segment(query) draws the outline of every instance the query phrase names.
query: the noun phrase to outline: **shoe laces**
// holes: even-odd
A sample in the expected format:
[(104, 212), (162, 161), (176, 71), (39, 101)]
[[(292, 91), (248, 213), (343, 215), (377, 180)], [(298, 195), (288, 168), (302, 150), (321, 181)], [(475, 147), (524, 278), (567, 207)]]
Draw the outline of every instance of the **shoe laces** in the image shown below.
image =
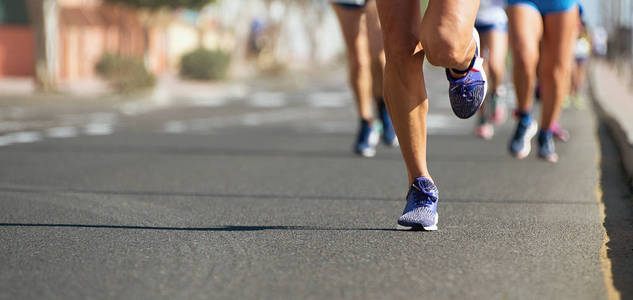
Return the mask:
[(432, 195), (434, 191), (430, 188), (424, 188), (424, 186), (421, 190), (419, 187), (415, 186), (414, 186), (413, 193), (417, 193), (414, 196), (414, 202), (417, 206), (430, 207), (438, 200)]

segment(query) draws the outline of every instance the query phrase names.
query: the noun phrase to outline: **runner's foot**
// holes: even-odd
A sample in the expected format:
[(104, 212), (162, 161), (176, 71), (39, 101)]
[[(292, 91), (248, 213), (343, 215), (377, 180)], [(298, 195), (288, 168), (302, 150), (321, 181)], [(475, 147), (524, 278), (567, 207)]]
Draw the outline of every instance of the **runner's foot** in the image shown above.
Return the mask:
[(554, 163), (558, 161), (558, 156), (555, 151), (555, 147), (553, 139), (553, 134), (551, 130), (540, 130), (538, 135), (539, 153), (539, 157), (549, 162)]
[(387, 146), (395, 147), (399, 146), (398, 140), (395, 133), (394, 128), (392, 123), (384, 101), (380, 101), (378, 105), (378, 112), (380, 116), (382, 123), (383, 127), (382, 140)]
[(491, 140), (494, 134), (494, 128), (492, 124), (486, 122), (479, 125), (475, 128), (475, 134), (480, 137), (486, 140)]
[(423, 177), (417, 177), (407, 193), (407, 202), (402, 215), (398, 220), (398, 225), (397, 229), (402, 230), (423, 230), (432, 231), (437, 230), (438, 216), (437, 210), (438, 196), (438, 189), (430, 179)]
[(373, 127), (372, 122), (365, 120), (361, 120), (360, 128), (359, 129), (356, 142), (354, 146), (354, 152), (364, 157), (371, 157), (375, 156), (376, 152), (375, 148), (379, 138), (379, 134)]
[(475, 57), (471, 60), (471, 65), (465, 73), (465, 76), (458, 78), (451, 73), (459, 73), (459, 71), (446, 69), (446, 75), (449, 82), (449, 98), (451, 106), (456, 116), (465, 119), (470, 117), (475, 114), (482, 104), (487, 92), (487, 84), (486, 75), (483, 68), (483, 58), (480, 57), (480, 43), (479, 36), (475, 28), (473, 31), (473, 37), (476, 43)]
[(563, 142), (567, 142), (570, 138), (570, 133), (562, 127), (561, 128), (560, 124), (557, 122), (552, 125), (551, 130), (554, 136), (554, 137)]
[(536, 122), (532, 119), (529, 113), (523, 113), (519, 115), (519, 118), (515, 132), (510, 142), (509, 148), (510, 152), (513, 156), (517, 158), (522, 159), (528, 156), (531, 150), (531, 140), (537, 132), (537, 126)]

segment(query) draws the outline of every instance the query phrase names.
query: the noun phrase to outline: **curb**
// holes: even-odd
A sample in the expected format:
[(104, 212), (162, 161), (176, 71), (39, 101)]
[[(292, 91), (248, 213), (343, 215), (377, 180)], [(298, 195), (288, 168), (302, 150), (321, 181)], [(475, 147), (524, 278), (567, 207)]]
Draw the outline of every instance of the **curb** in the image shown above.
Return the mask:
[(588, 75), (589, 73), (588, 79), (589, 95), (592, 101), (599, 120), (605, 123), (609, 131), (611, 136), (615, 142), (619, 152), (622, 165), (627, 177), (626, 179), (631, 189), (633, 189), (633, 144), (630, 144), (628, 140), (628, 135), (626, 131), (619, 121), (606, 110), (602, 104), (602, 101), (599, 97), (597, 91), (595, 76), (593, 68), (590, 65)]

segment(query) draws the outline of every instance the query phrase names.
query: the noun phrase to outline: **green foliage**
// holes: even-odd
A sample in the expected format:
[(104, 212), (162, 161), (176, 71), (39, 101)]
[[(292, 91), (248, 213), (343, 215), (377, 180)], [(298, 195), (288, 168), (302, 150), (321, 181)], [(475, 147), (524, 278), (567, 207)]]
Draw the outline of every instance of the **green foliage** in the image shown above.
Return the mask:
[(108, 80), (116, 91), (125, 93), (152, 87), (155, 83), (155, 77), (146, 69), (142, 60), (137, 58), (126, 57), (116, 54), (109, 53), (104, 55), (96, 65), (96, 72)]
[(172, 9), (179, 8), (200, 9), (206, 5), (211, 3), (216, 0), (106, 0), (107, 2), (124, 4), (137, 7), (148, 8), (152, 9), (165, 8), (170, 8)]
[(211, 80), (218, 79), (222, 79), (226, 77), (227, 71), (230, 64), (230, 54), (221, 50), (210, 50), (202, 48), (199, 48), (184, 55), (181, 59), (181, 67), (180, 74), (185, 77), (196, 79)]

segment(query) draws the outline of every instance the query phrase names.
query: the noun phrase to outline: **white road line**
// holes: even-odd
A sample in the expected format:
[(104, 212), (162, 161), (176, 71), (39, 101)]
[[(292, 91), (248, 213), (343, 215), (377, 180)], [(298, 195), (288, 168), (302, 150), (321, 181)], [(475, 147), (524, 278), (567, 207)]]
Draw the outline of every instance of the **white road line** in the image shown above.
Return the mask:
[(49, 138), (67, 138), (76, 137), (79, 133), (77, 128), (69, 126), (65, 126), (67, 127), (58, 127), (50, 128), (45, 131), (45, 136)]
[(30, 143), (39, 141), (42, 139), (42, 135), (40, 132), (32, 131), (27, 131), (25, 132), (20, 132), (14, 133), (12, 134), (14, 143)]
[(186, 123), (182, 121), (170, 121), (164, 124), (164, 131), (167, 133), (182, 133), (186, 131), (187, 131), (188, 127)]
[(91, 124), (87, 124), (84, 128), (83, 133), (89, 136), (100, 136), (112, 134), (114, 130), (113, 129), (113, 125), (108, 123), (89, 123)]
[(252, 94), (249, 98), (248, 102), (251, 106), (258, 107), (279, 107), (283, 106), (287, 103), (285, 94), (280, 92), (260, 92)]
[(318, 93), (313, 93), (308, 96), (307, 101), (310, 106), (317, 107), (328, 108), (343, 107), (352, 101), (353, 97), (349, 92), (316, 92)]

